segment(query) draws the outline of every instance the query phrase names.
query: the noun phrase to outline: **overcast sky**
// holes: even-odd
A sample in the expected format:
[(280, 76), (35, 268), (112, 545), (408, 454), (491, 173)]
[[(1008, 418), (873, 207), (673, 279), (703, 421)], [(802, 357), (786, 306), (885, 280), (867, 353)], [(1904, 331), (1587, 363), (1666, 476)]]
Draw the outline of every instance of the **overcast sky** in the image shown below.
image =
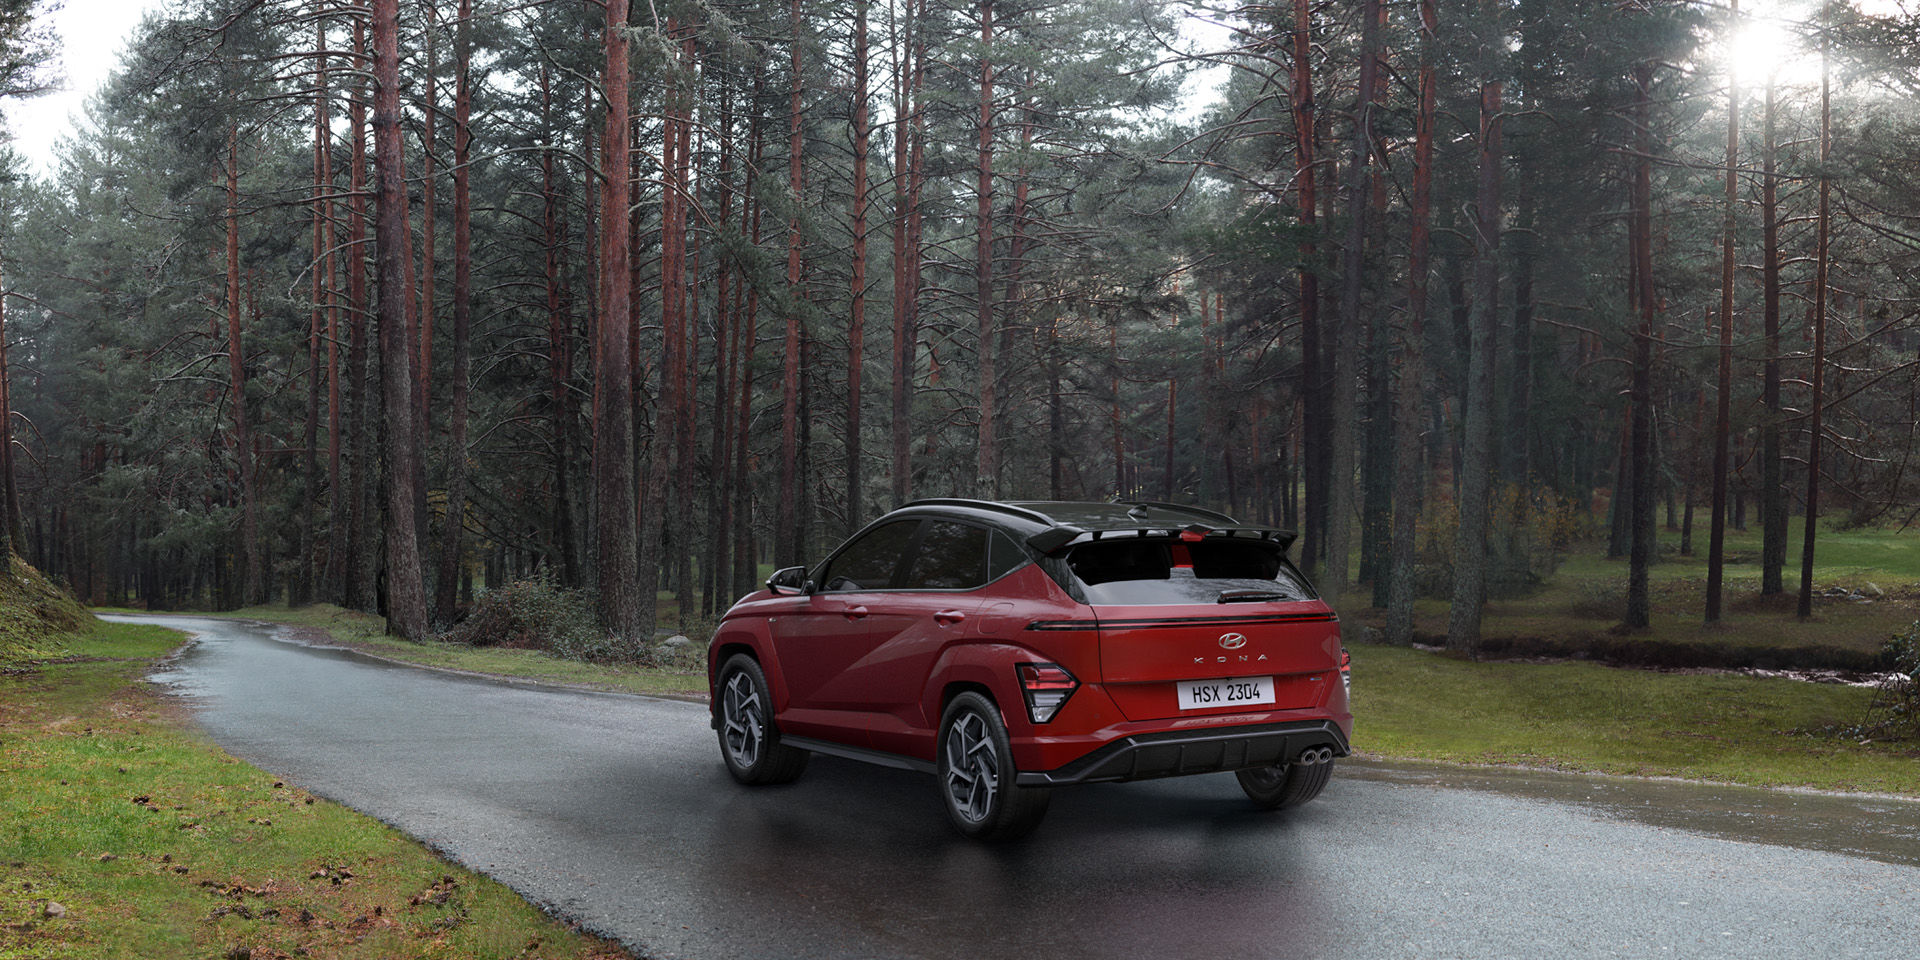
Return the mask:
[(162, 0), (64, 0), (64, 7), (54, 15), (54, 25), (63, 42), (62, 70), (67, 80), (67, 89), (37, 98), (7, 102), (7, 132), (13, 137), (12, 146), (27, 158), (35, 170), (43, 174), (52, 173), (55, 145), (69, 134), (86, 98), (97, 90), (117, 64), (129, 34), (139, 22), (145, 10), (162, 6)]

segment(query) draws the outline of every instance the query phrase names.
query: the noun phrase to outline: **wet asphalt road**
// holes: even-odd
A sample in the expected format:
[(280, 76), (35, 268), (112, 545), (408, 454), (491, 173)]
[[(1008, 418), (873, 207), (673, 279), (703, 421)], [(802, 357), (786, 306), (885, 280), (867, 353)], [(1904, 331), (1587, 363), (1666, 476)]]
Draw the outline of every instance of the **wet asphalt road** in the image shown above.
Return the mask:
[[(273, 640), (264, 628), (222, 621), (152, 618), (199, 634), (199, 642), (154, 679), (193, 701), (200, 722), (225, 749), (313, 792), (374, 815), (649, 958), (1050, 957), (1310, 958), (1913, 957), (1920, 938), (1920, 805), (1905, 801), (1829, 797), (1612, 779), (1344, 762), (1320, 800), (1288, 815), (1252, 812), (1228, 775), (1063, 789), (1038, 834), (1014, 847), (980, 847), (949, 831), (929, 777), (819, 757), (795, 786), (746, 790), (724, 774), (703, 705), (631, 696), (586, 694), (461, 678)], [(1365, 744), (1363, 680), (1357, 692), (1360, 747)]]

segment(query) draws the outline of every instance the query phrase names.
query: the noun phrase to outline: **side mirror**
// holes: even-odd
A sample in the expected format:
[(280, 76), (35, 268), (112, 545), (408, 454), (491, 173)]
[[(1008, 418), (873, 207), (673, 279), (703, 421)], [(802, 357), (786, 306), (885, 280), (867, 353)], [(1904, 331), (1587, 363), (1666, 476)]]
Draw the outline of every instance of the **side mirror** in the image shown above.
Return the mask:
[(804, 566), (792, 566), (775, 571), (766, 581), (767, 588), (773, 593), (779, 595), (793, 595), (810, 593), (809, 584), (806, 577), (807, 571)]

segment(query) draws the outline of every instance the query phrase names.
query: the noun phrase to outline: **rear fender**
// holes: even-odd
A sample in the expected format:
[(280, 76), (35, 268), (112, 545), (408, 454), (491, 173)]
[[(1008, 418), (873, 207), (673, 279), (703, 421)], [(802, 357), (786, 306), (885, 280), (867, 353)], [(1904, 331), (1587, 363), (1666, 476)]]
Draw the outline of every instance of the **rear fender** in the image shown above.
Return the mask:
[(1014, 668), (1015, 663), (1045, 659), (1025, 647), (1006, 643), (955, 645), (944, 650), (937, 659), (922, 694), (921, 700), (931, 733), (937, 736), (937, 726), (947, 704), (955, 693), (968, 688), (984, 689), (999, 708), (1011, 736), (1031, 735), (1032, 725), (1025, 711)]

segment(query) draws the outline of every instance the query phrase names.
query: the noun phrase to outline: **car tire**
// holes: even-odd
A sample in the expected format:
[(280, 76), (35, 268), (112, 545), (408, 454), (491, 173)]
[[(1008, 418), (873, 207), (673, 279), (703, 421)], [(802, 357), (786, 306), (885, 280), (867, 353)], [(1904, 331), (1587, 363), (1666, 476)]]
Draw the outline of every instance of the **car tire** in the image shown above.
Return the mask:
[(971, 690), (955, 696), (943, 713), (937, 745), (937, 776), (944, 805), (953, 824), (964, 836), (985, 841), (1014, 840), (1032, 831), (1044, 817), (1051, 798), (1051, 789), (1019, 786), (1004, 722), (992, 701)]
[(1235, 774), (1242, 789), (1255, 804), (1264, 809), (1278, 810), (1300, 806), (1316, 798), (1329, 781), (1334, 763), (1330, 760), (1313, 764), (1286, 764), (1237, 770)]
[(772, 719), (772, 702), (765, 676), (759, 664), (747, 654), (735, 654), (723, 665), (719, 677), (718, 737), (723, 760), (730, 774), (741, 784), (761, 785), (793, 782), (804, 772), (810, 755), (808, 751), (783, 744)]

